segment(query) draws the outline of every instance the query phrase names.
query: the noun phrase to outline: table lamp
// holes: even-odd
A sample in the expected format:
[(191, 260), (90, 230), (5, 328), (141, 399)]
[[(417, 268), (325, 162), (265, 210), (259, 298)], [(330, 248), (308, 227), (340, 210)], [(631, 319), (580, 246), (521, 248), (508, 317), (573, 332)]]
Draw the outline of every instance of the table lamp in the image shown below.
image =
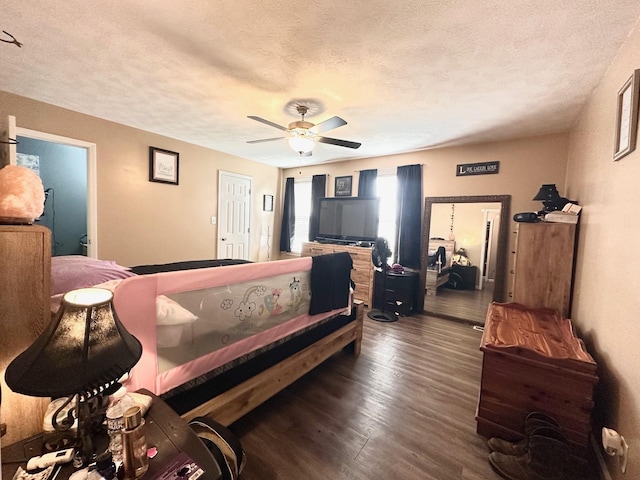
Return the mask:
[(68, 414), (76, 416), (60, 424), (54, 414), (53, 425), (56, 430), (62, 431), (70, 429), (76, 419), (78, 420), (77, 443), (84, 464), (95, 454), (91, 434), (91, 414), (89, 401), (117, 385), (118, 380), (136, 364), (142, 354), (142, 347), (139, 341), (124, 328), (117, 316), (112, 304), (113, 292), (99, 288), (86, 288), (71, 291), (65, 294), (55, 318), (29, 348), (16, 357), (8, 366), (5, 373), (6, 383), (14, 392), (36, 397), (68, 397), (67, 406), (75, 399), (75, 408)]
[(542, 211), (538, 212), (539, 215), (552, 211), (561, 210), (568, 203), (578, 203), (560, 196), (555, 184), (543, 184), (536, 195), (532, 200), (537, 200), (542, 201), (544, 208)]

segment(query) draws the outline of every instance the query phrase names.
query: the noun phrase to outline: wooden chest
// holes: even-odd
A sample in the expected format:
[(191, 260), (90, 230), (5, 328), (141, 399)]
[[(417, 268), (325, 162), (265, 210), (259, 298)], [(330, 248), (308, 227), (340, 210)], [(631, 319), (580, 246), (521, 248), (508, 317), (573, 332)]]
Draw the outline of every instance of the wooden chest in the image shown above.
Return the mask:
[(570, 443), (575, 456), (585, 458), (591, 430), (591, 414), (593, 406), (593, 389), (598, 380), (596, 363), (588, 353), (582, 341), (575, 336), (570, 321), (551, 309), (532, 309), (515, 303), (501, 304), (493, 302), (489, 308), (480, 349), (484, 352), (480, 395), (476, 417), (478, 433), (489, 438), (495, 436), (513, 441), (523, 437), (526, 414), (535, 411), (542, 412), (556, 419)]

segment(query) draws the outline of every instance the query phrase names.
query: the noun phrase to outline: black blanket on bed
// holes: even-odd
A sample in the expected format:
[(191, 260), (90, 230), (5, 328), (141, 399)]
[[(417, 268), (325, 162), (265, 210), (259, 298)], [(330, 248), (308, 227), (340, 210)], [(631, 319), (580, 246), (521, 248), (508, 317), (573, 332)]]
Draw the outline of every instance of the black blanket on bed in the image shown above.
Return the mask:
[(186, 261), (169, 263), (165, 264), (145, 265), (136, 266), (131, 268), (132, 272), (139, 275), (143, 275), (164, 272), (184, 270), (215, 267), (247, 263), (252, 263), (251, 261), (240, 259), (214, 259), (210, 260), (206, 260)]
[(349, 299), (349, 289), (351, 282), (350, 274), (353, 264), (350, 254), (346, 252), (333, 253), (335, 254), (320, 255), (312, 257), (312, 267), (310, 275), (311, 297), (309, 310), (309, 314), (313, 315), (330, 311), (334, 309), (347, 307)]

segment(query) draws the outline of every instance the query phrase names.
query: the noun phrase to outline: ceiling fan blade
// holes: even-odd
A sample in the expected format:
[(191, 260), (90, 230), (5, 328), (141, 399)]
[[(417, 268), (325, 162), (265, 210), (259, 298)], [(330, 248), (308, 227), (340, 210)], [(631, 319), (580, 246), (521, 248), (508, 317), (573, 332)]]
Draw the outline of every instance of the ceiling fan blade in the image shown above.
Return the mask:
[(248, 116), (248, 118), (252, 119), (265, 124), (271, 126), (280, 130), (286, 131), (289, 129), (287, 128), (260, 117), (254, 116)]
[(314, 127), (310, 128), (310, 131), (317, 134), (333, 129), (346, 125), (347, 123), (345, 120), (337, 116), (335, 116), (326, 120), (315, 125)]
[(317, 140), (318, 142), (323, 143), (331, 144), (344, 147), (355, 149), (359, 148), (361, 145), (361, 143), (344, 140), (325, 137), (318, 137)]
[(272, 137), (274, 138), (270, 138), (255, 140), (247, 141), (246, 143), (254, 144), (256, 143), (260, 143), (278, 140), (284, 139), (286, 137)]

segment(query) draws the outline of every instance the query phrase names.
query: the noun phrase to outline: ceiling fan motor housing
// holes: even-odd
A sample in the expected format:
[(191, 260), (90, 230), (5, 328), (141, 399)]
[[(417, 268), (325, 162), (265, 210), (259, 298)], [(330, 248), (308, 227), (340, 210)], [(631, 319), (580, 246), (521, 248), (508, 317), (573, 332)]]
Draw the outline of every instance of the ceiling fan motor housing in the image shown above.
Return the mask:
[(298, 121), (296, 121), (289, 123), (288, 127), (290, 130), (301, 129), (307, 130), (313, 127), (314, 125), (313, 123), (302, 120)]

